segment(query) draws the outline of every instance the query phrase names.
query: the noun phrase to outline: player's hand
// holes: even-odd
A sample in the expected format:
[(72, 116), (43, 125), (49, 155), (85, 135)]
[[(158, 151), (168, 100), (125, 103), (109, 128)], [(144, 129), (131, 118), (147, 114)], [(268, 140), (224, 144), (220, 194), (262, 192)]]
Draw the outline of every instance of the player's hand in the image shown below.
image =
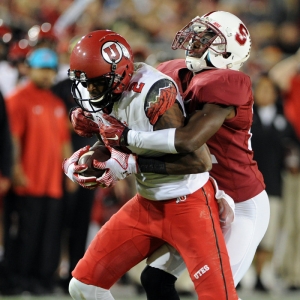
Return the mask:
[(109, 147), (109, 149), (111, 152), (111, 158), (104, 162), (101, 162), (94, 160), (93, 164), (94, 168), (103, 169), (107, 169), (101, 177), (96, 180), (102, 187), (109, 187), (113, 186), (116, 182), (125, 178), (130, 175), (138, 172), (137, 157), (135, 154), (129, 154), (118, 151), (113, 148)]
[(74, 129), (75, 132), (79, 135), (83, 137), (92, 137), (94, 133), (95, 134), (99, 134), (99, 128), (97, 124), (97, 123), (92, 120), (92, 116), (90, 113), (84, 112), (81, 107), (76, 107), (71, 110), (69, 114), (70, 120)]
[(128, 128), (119, 121), (113, 117), (107, 114), (103, 113), (102, 116), (104, 119), (110, 123), (110, 125), (107, 125), (103, 123), (99, 123), (99, 129), (101, 137), (106, 146), (112, 146), (110, 147), (119, 146), (127, 146), (127, 134), (130, 129)]
[(231, 224), (234, 220), (235, 213), (234, 212), (234, 208), (232, 208), (231, 197), (230, 200), (226, 197), (223, 198), (217, 199), (218, 202), (219, 212), (220, 223), (222, 228), (225, 228), (231, 225)]
[(97, 188), (98, 184), (96, 180), (98, 178), (94, 177), (85, 177), (80, 175), (80, 173), (85, 171), (88, 167), (86, 164), (78, 165), (78, 161), (80, 157), (84, 154), (89, 151), (90, 147), (91, 146), (86, 146), (73, 153), (73, 155), (69, 158), (64, 160), (62, 165), (64, 173), (74, 182), (78, 183), (81, 186), (88, 189), (92, 189)]
[(8, 178), (2, 175), (0, 171), (0, 198), (4, 196), (8, 191), (11, 185), (11, 181), (10, 178)]
[(226, 228), (229, 227), (234, 220), (235, 214), (235, 204), (233, 199), (227, 194), (222, 190), (219, 189), (217, 183), (214, 178), (210, 177), (212, 183), (213, 183), (215, 190), (215, 199), (217, 200), (218, 206), (220, 224), (222, 228)]
[(29, 183), (29, 181), (23, 168), (21, 164), (22, 163), (17, 163), (13, 165), (12, 174), (12, 186), (15, 187), (27, 187)]

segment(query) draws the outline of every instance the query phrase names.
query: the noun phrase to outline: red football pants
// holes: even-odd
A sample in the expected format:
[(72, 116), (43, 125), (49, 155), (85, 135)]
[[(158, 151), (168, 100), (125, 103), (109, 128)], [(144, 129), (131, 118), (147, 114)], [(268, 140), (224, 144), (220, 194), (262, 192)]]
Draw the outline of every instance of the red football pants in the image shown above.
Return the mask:
[(219, 223), (217, 202), (214, 197), (215, 190), (209, 180), (205, 186), (194, 193), (185, 198), (162, 201), (151, 201), (137, 195), (127, 202), (99, 231), (88, 248), (83, 258), (79, 261), (72, 274), (75, 278), (84, 283), (108, 289), (130, 269), (148, 256), (165, 242), (173, 246), (181, 255), (185, 262), (199, 299), (204, 300), (234, 300), (238, 299), (235, 289), (225, 243)]

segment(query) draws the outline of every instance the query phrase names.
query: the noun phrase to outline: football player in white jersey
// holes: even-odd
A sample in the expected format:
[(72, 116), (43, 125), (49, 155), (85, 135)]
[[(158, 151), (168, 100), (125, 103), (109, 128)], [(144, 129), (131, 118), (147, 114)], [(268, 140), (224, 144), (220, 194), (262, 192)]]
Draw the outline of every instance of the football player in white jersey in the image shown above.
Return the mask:
[[(262, 176), (253, 157), (250, 138), (251, 132), (253, 96), (251, 90), (251, 82), (248, 76), (238, 71), (245, 61), (249, 58), (251, 45), (250, 33), (245, 25), (239, 18), (228, 12), (216, 11), (195, 18), (181, 30), (177, 33), (172, 46), (173, 49), (184, 49), (186, 53), (186, 60), (180, 59), (165, 62), (158, 66), (159, 70), (176, 81), (189, 113), (194, 113), (184, 128), (147, 132), (123, 131), (122, 127), (109, 118), (106, 119), (114, 124), (101, 129), (103, 136), (109, 137), (116, 134), (126, 140), (129, 145), (138, 145), (152, 150), (152, 140), (156, 141), (155, 148), (167, 153), (185, 152), (192, 151), (206, 141), (215, 162), (210, 173), (217, 180), (219, 187), (232, 197), (236, 203), (235, 208), (235, 222), (223, 231), (231, 263), (235, 284), (239, 282), (250, 266), (257, 247), (267, 229), (269, 218), (269, 204)], [(142, 281), (147, 293), (148, 299), (177, 299), (173, 295), (169, 298), (167, 293), (161, 294), (167, 288), (169, 293), (174, 283), (183, 270), (184, 264), (180, 265), (180, 260), (175, 250), (165, 246), (149, 258), (150, 267), (146, 268), (142, 275)], [(117, 145), (118, 140), (107, 140), (108, 143)], [(80, 127), (79, 118), (73, 123)], [(99, 129), (89, 127), (88, 132)], [(165, 270), (167, 274), (161, 271)]]
[[(86, 168), (78, 165), (78, 158), (90, 148), (88, 146), (79, 150), (63, 163), (64, 172), (72, 180), (88, 188), (92, 185), (109, 186), (116, 180), (134, 173), (138, 193), (131, 199), (102, 227), (73, 271), (69, 289), (72, 299), (87, 299), (107, 300), (114, 299), (109, 290), (112, 285), (118, 281), (123, 274), (152, 253), (166, 242), (174, 247), (183, 257), (199, 299), (205, 300), (214, 299), (225, 300), (238, 299), (235, 289), (225, 244), (219, 220), (217, 199), (226, 196), (222, 191), (218, 190), (215, 181), (209, 178), (208, 170), (212, 166), (205, 146), (190, 154), (180, 155), (179, 159), (187, 162), (195, 159), (190, 167), (191, 175), (180, 175), (180, 170), (174, 175), (168, 175), (168, 170), (172, 169), (172, 159), (168, 163), (148, 165), (137, 164), (137, 155), (156, 157), (162, 156), (161, 152), (128, 146), (123, 153), (111, 148), (111, 158), (104, 163), (107, 169), (100, 178), (87, 178), (79, 174)], [(137, 130), (150, 131), (172, 127), (176, 128), (184, 125), (184, 109), (176, 85), (172, 79), (144, 63), (133, 64), (132, 51), (126, 40), (114, 32), (107, 30), (97, 30), (86, 35), (74, 46), (70, 59), (69, 78), (74, 81), (72, 91), (74, 98), (82, 109), (90, 114), (97, 123), (107, 122), (102, 117), (103, 112), (110, 114), (129, 127)], [(88, 89), (89, 98), (82, 99), (78, 87), (79, 83)], [(101, 167), (103, 163), (97, 162), (93, 165)]]

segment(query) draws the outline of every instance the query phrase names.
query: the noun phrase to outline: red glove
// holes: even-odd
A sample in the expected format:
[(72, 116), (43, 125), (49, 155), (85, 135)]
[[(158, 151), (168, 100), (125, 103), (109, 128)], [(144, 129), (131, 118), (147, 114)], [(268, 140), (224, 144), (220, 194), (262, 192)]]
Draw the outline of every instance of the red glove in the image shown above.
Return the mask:
[(92, 115), (89, 113), (85, 112), (79, 107), (75, 107), (70, 111), (69, 116), (75, 132), (79, 135), (83, 137), (92, 137), (94, 133), (95, 134), (99, 134), (99, 128), (97, 124), (92, 119)]
[(103, 113), (102, 116), (104, 119), (110, 123), (110, 125), (106, 125), (102, 123), (99, 123), (99, 126), (101, 137), (106, 146), (112, 146), (110, 147), (119, 146), (127, 146), (127, 136), (128, 132), (130, 129), (128, 128), (119, 121), (113, 117), (107, 114)]
[(64, 173), (74, 182), (78, 183), (81, 186), (88, 189), (93, 189), (97, 187), (99, 185), (96, 180), (98, 178), (94, 177), (85, 177), (80, 175), (80, 173), (85, 171), (88, 167), (86, 164), (78, 165), (78, 161), (80, 157), (84, 154), (89, 151), (90, 147), (91, 146), (86, 146), (73, 153), (73, 155), (69, 158), (64, 160), (62, 165)]
[(96, 180), (102, 187), (109, 187), (113, 186), (116, 182), (125, 178), (132, 174), (138, 173), (138, 167), (136, 158), (136, 154), (129, 154), (118, 151), (113, 148), (109, 147), (109, 149), (111, 152), (111, 158), (104, 162), (100, 162), (95, 160), (94, 159), (93, 166), (98, 169), (107, 169), (105, 173), (101, 177)]

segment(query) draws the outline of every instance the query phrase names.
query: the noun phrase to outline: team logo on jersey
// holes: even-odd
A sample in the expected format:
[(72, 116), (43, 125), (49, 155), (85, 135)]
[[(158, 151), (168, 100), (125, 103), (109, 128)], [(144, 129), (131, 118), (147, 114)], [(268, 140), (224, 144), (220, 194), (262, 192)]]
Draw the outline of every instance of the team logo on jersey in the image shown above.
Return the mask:
[(33, 107), (32, 110), (33, 114), (38, 115), (42, 114), (44, 110), (43, 106), (39, 105), (37, 105)]
[(181, 197), (177, 197), (176, 202), (176, 203), (185, 202), (187, 198), (186, 196), (179, 196)]
[(155, 97), (155, 99), (150, 99), (147, 97), (145, 104), (145, 111), (151, 125), (154, 125), (157, 121), (160, 116), (175, 103), (177, 94), (177, 90), (176, 90), (175, 86), (170, 84), (169, 86), (165, 87), (159, 88), (159, 92), (158, 96)]
[(118, 63), (122, 58), (124, 56), (128, 58), (130, 58), (130, 55), (126, 47), (120, 43), (114, 42), (106, 42), (102, 47), (101, 51), (102, 53), (103, 58), (109, 63), (112, 64), (113, 62)]

